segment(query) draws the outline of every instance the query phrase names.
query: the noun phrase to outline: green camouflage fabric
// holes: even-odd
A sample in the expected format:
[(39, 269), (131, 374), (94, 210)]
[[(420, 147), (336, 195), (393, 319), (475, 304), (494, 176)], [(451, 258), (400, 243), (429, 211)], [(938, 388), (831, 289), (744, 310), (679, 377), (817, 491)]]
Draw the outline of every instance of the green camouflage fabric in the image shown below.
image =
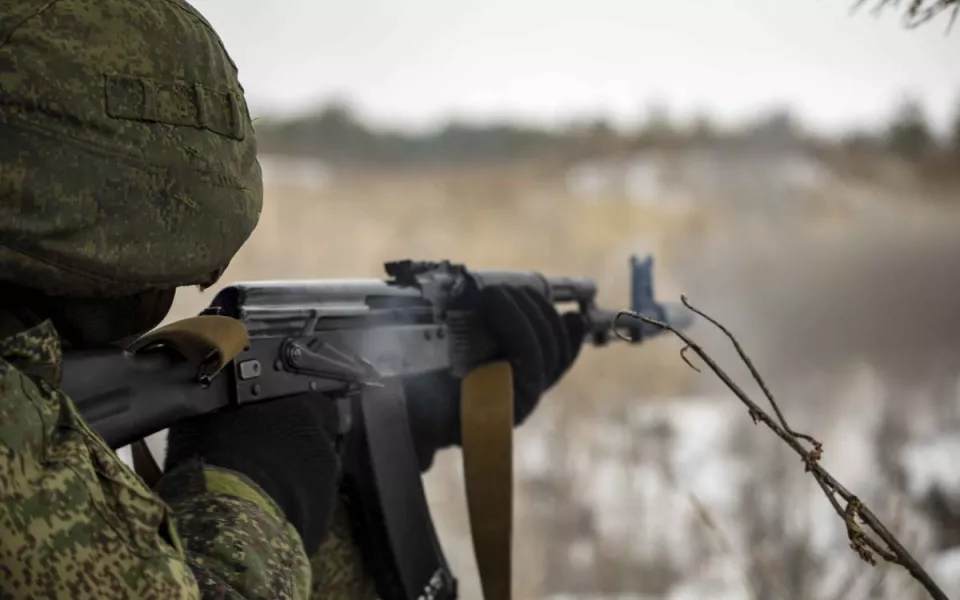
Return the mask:
[(119, 296), (148, 290), (214, 283), (257, 224), (262, 204), (262, 184), (253, 128), (236, 67), (208, 22), (184, 0), (0, 0), (0, 281), (29, 285), (46, 294), (79, 297)]
[(312, 578), (311, 600), (378, 600), (373, 577), (365, 568), (359, 549), (354, 539), (345, 499), (341, 498), (335, 508), (330, 530), (316, 554), (311, 558)]
[(297, 532), (285, 519), (279, 508), (250, 480), (238, 473), (212, 467), (202, 468), (198, 462), (184, 465), (162, 477), (156, 490), (171, 508), (179, 535), (183, 542), (187, 560), (196, 576), (203, 598), (263, 598), (308, 599), (311, 582), (310, 565)]
[(38, 373), (57, 381), (60, 370), (60, 345), (55, 329), (47, 322), (0, 340), (0, 594), (1, 598), (191, 600), (203, 598), (234, 599), (274, 598), (307, 599), (310, 593), (310, 565), (296, 531), (279, 516), (279, 509), (236, 475), (212, 470), (179, 469), (166, 475), (159, 483), (168, 504), (150, 490), (80, 418), (72, 402)]

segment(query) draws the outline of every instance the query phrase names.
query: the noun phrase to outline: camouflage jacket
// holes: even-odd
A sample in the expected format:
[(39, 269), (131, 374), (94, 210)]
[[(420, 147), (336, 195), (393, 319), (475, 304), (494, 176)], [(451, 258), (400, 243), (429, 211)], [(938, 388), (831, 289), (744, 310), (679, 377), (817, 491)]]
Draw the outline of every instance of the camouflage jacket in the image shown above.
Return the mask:
[(253, 483), (230, 471), (186, 465), (163, 476), (154, 494), (80, 418), (72, 402), (51, 383), (59, 380), (60, 354), (59, 338), (50, 323), (46, 323), (0, 340), (0, 594), (4, 598), (192, 599), (207, 598), (323, 598), (364, 600), (375, 597), (354, 549), (342, 506), (333, 529), (317, 556), (308, 561), (298, 535), (273, 503)]

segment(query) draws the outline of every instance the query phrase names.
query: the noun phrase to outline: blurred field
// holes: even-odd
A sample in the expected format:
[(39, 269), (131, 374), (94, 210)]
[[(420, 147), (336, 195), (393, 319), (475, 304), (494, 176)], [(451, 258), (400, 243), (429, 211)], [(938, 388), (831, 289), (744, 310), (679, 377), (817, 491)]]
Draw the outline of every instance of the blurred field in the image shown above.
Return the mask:
[[(522, 268), (596, 278), (603, 303), (613, 308), (627, 307), (628, 257), (635, 252), (655, 253), (657, 296), (674, 301), (685, 290), (703, 307), (746, 328), (744, 341), (762, 351), (758, 362), (799, 395), (798, 378), (810, 386), (810, 374), (791, 379), (788, 364), (797, 353), (773, 351), (817, 324), (803, 321), (804, 297), (788, 270), (800, 269), (810, 282), (830, 253), (811, 254), (811, 249), (848, 238), (861, 220), (893, 214), (900, 221), (929, 213), (923, 204), (902, 203), (840, 180), (794, 204), (770, 210), (733, 203), (700, 203), (662, 193), (650, 203), (619, 192), (577, 193), (560, 174), (524, 166), (405, 171), (314, 173), (301, 168), (294, 178), (282, 161), (264, 159), (267, 188), (261, 225), (224, 275), (223, 283), (247, 279), (381, 277), (382, 262), (398, 258), (451, 259), (475, 267)], [(516, 598), (694, 598), (713, 588), (710, 598), (805, 598), (825, 595), (763, 593), (744, 583), (754, 573), (749, 542), (756, 535), (743, 526), (742, 509), (753, 506), (728, 471), (727, 447), (743, 437), (764, 437), (764, 431), (737, 428), (746, 419), (705, 376), (696, 376), (679, 358), (676, 340), (661, 339), (639, 347), (586, 348), (572, 373), (549, 395), (531, 422), (518, 432), (518, 518), (515, 535)], [(443, 542), (462, 585), (464, 599), (479, 598), (456, 450), (448, 451), (427, 476), (428, 491)], [(745, 542), (735, 541), (740, 558), (717, 551), (717, 541), (690, 510), (689, 499), (694, 488), (708, 500), (718, 519), (742, 530)], [(846, 351), (843, 367), (819, 380), (825, 393), (868, 394), (847, 367), (874, 338), (865, 336)], [(196, 314), (216, 291), (183, 290), (169, 319)], [(802, 355), (830, 352), (838, 336), (807, 340)], [(861, 267), (852, 263), (816, 285), (834, 285)], [(677, 432), (685, 428), (699, 449), (677, 447)], [(785, 455), (765, 447), (750, 451), (781, 464)], [(685, 487), (683, 469), (697, 468), (697, 487)], [(834, 540), (843, 529), (826, 516), (827, 538)], [(817, 422), (814, 412), (800, 410), (800, 423)], [(843, 572), (858, 568), (855, 560), (837, 562)], [(723, 503), (730, 501), (740, 516), (724, 513)], [(859, 328), (866, 333), (877, 320), (865, 319)], [(795, 312), (770, 309), (764, 299)], [(877, 274), (869, 290), (885, 283)], [(683, 414), (663, 408), (678, 403)], [(769, 538), (785, 535), (776, 525)], [(839, 332), (844, 319), (829, 322)], [(827, 422), (837, 414), (822, 412)]]

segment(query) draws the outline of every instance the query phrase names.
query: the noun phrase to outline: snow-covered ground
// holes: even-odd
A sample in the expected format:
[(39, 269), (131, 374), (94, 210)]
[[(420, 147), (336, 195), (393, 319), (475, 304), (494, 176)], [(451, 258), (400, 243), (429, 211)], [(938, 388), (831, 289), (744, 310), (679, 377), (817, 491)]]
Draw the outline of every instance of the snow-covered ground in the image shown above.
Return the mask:
[[(742, 404), (730, 394), (639, 400), (636, 408), (588, 423), (559, 445), (549, 422), (519, 436), (518, 477), (527, 481), (564, 480), (577, 511), (587, 512), (588, 532), (576, 531), (566, 543), (566, 573), (563, 580), (544, 583), (550, 598), (661, 598), (673, 600), (692, 598), (755, 598), (756, 556), (767, 553), (772, 563), (795, 558), (823, 560), (823, 570), (806, 576), (818, 578), (799, 587), (783, 585), (789, 598), (828, 597), (852, 574), (867, 581), (873, 571), (847, 548), (845, 526), (798, 460), (764, 425), (753, 425)], [(885, 479), (875, 457), (878, 422), (862, 416), (878, 383), (865, 374), (851, 376), (843, 385), (852, 406), (820, 418), (798, 420), (825, 445), (824, 466), (850, 489), (861, 496), (939, 581), (949, 595), (960, 594), (960, 551), (930, 552), (934, 525), (916, 511), (897, 509), (889, 500), (896, 491)], [(897, 453), (907, 474), (905, 503), (919, 503), (935, 484), (960, 502), (960, 444), (954, 432), (909, 442)], [(613, 594), (593, 596), (585, 593), (577, 577), (589, 580), (599, 571), (618, 578), (625, 575), (602, 564), (612, 554), (630, 558), (638, 570), (643, 562), (667, 562), (675, 572), (675, 582), (658, 595)], [(565, 522), (555, 497), (542, 503), (542, 527)], [(553, 544), (560, 544), (567, 530), (554, 531)], [(553, 552), (554, 560), (563, 560), (564, 552)], [(868, 598), (855, 590), (848, 598)], [(799, 543), (810, 545), (807, 549), (790, 548)], [(564, 588), (582, 592), (564, 595)], [(893, 598), (889, 591), (878, 598)]]

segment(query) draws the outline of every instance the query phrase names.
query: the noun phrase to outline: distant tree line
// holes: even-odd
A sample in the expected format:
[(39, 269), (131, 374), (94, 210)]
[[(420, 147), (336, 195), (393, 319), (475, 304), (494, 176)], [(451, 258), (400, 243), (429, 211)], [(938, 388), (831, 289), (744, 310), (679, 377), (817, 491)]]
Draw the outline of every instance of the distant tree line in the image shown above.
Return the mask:
[(933, 132), (922, 106), (915, 99), (907, 98), (899, 106), (887, 126), (879, 131), (869, 132), (860, 132), (846, 136), (841, 141), (843, 145), (855, 150), (882, 151), (913, 161), (942, 160), (960, 160), (960, 102), (957, 106), (950, 129), (945, 137), (939, 137)]
[(649, 147), (686, 146), (747, 138), (759, 130), (786, 132), (798, 140), (843, 148), (855, 152), (890, 153), (912, 161), (944, 160), (960, 163), (960, 101), (957, 106), (952, 128), (945, 137), (935, 134), (920, 103), (908, 97), (899, 106), (885, 126), (872, 131), (863, 131), (830, 140), (814, 139), (803, 131), (797, 119), (788, 111), (780, 111), (736, 130), (721, 130), (705, 115), (680, 124), (671, 120), (664, 108), (651, 110), (646, 121), (634, 130), (619, 129), (604, 119), (573, 123), (566, 127), (551, 129), (516, 123), (473, 124), (452, 122), (428, 132), (411, 133), (392, 130), (367, 124), (348, 103), (341, 101), (327, 103), (311, 114), (283, 120), (258, 119), (256, 123), (262, 151), (275, 154), (315, 157), (331, 164), (382, 165), (411, 165), (486, 162), (507, 162), (521, 160), (575, 160), (583, 157), (633, 152)]

